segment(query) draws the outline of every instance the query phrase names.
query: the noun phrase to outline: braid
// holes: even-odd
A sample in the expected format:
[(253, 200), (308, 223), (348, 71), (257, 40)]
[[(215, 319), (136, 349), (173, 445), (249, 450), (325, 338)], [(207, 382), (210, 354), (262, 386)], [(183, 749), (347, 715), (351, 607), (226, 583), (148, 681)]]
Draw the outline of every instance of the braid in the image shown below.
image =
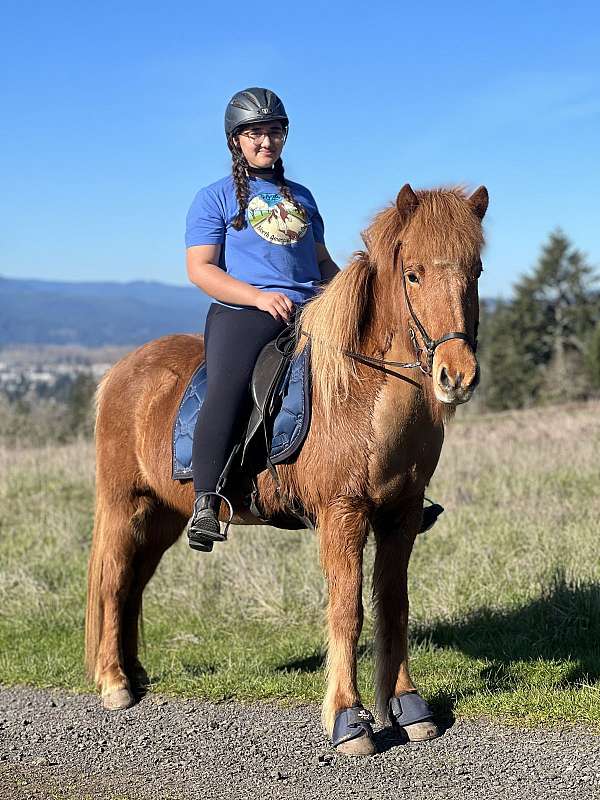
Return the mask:
[(245, 217), (245, 213), (248, 205), (249, 195), (249, 184), (247, 168), (248, 165), (245, 157), (235, 142), (233, 135), (228, 138), (227, 142), (232, 155), (232, 172), (239, 209), (238, 213), (232, 223), (232, 227), (238, 231), (244, 228), (246, 224)]
[(301, 213), (306, 213), (304, 208), (300, 202), (294, 198), (291, 188), (285, 183), (284, 166), (281, 157), (277, 159), (274, 165), (274, 176), (278, 184), (281, 193), (286, 200), (296, 206)]
[[(246, 211), (248, 204), (250, 191), (248, 173), (248, 162), (236, 143), (234, 135), (229, 135), (227, 142), (232, 155), (232, 172), (239, 209), (238, 213), (232, 223), (232, 227), (238, 231), (246, 227)], [(274, 165), (274, 176), (283, 197), (289, 202), (295, 205), (300, 212), (306, 214), (305, 210), (301, 203), (294, 198), (291, 188), (286, 183), (282, 159), (278, 158)]]

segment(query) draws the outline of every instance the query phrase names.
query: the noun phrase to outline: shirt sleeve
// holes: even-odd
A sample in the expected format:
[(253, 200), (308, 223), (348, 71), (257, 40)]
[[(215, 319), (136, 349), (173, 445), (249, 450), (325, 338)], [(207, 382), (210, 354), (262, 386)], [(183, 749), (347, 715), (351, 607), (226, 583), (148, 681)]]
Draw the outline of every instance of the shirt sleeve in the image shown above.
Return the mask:
[(319, 211), (314, 197), (310, 191), (306, 190), (311, 203), (312, 208), (309, 216), (312, 227), (314, 240), (319, 243), (324, 244), (324, 223)]
[(324, 235), (324, 223), (322, 218), (318, 210), (312, 215), (311, 221), (313, 232), (313, 236), (314, 240), (318, 243), (325, 244)]
[(225, 238), (226, 226), (222, 207), (214, 193), (207, 188), (203, 188), (196, 195), (187, 214), (185, 240), (186, 247), (213, 244), (225, 244)]

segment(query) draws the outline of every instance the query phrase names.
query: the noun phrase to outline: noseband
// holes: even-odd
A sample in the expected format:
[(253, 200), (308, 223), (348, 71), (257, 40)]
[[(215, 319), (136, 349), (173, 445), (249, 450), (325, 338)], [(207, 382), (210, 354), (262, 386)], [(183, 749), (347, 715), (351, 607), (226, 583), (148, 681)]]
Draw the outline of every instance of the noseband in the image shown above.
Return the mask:
[[(399, 260), (402, 277), (402, 281), (407, 308), (421, 338), (422, 346), (420, 345), (414, 328), (409, 324), (408, 328), (411, 341), (415, 350), (416, 362), (398, 362), (367, 356), (361, 353), (345, 350), (341, 351), (346, 355), (360, 362), (370, 366), (379, 367), (393, 366), (399, 368), (412, 369), (419, 368), (425, 375), (432, 376), (433, 362), (436, 349), (442, 344), (453, 339), (459, 339), (465, 341), (475, 353), (477, 348), (477, 336), (474, 341), (466, 332), (450, 332), (435, 340), (430, 337), (415, 312), (410, 301), (407, 289), (403, 261), (401, 253), (402, 242), (398, 242), (395, 249), (393, 262), (395, 269)], [(421, 357), (425, 354), (425, 360)]]

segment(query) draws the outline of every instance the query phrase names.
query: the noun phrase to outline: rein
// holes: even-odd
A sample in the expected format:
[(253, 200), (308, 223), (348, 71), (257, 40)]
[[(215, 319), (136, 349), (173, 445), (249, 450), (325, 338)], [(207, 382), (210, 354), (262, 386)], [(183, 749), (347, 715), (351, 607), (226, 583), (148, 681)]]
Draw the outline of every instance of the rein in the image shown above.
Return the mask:
[[(460, 339), (466, 341), (472, 349), (476, 351), (477, 342), (472, 340), (470, 336), (464, 332), (450, 332), (435, 340), (430, 337), (415, 312), (410, 301), (408, 294), (401, 250), (402, 242), (398, 242), (395, 249), (393, 262), (395, 268), (399, 257), (405, 301), (409, 312), (422, 340), (423, 346), (420, 346), (414, 328), (409, 324), (408, 328), (411, 341), (415, 350), (416, 361), (410, 362), (401, 362), (388, 360), (346, 350), (340, 351), (345, 355), (369, 366), (378, 367), (386, 367), (390, 366), (407, 369), (419, 368), (425, 375), (432, 377), (432, 372), (435, 350), (442, 344), (453, 339)], [(310, 338), (310, 334), (302, 329), (300, 333)], [(423, 352), (426, 356), (426, 361), (421, 360)]]

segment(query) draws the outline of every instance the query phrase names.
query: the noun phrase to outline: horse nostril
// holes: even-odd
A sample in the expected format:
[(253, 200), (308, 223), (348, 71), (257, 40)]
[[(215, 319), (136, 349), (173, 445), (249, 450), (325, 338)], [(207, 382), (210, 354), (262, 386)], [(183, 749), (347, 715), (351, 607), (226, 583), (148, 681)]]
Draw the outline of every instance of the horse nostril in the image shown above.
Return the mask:
[(445, 367), (446, 366), (442, 366), (439, 376), (439, 382), (444, 388), (448, 390), (454, 388), (447, 371)]
[(474, 390), (478, 385), (480, 381), (480, 370), (479, 365), (477, 365), (472, 380), (463, 388), (467, 389)]

